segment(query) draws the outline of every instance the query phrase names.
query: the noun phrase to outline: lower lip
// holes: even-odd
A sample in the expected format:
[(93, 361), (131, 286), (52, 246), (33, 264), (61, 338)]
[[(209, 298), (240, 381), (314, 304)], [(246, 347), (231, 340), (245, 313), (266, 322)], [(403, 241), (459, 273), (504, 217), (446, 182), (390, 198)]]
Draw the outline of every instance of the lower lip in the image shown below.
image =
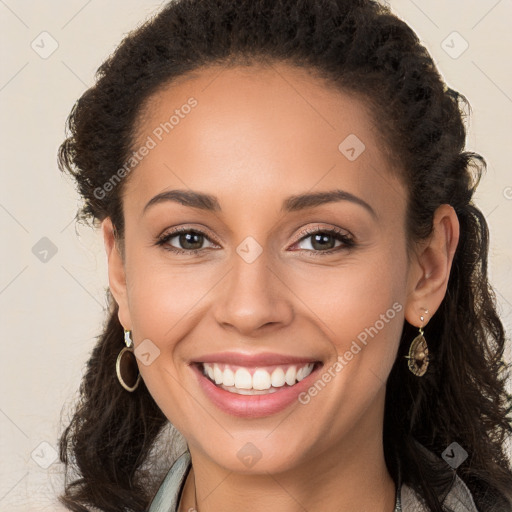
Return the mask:
[(282, 386), (279, 390), (272, 393), (256, 395), (243, 395), (229, 392), (217, 386), (203, 374), (200, 366), (192, 363), (191, 367), (195, 373), (200, 386), (206, 395), (218, 408), (227, 413), (235, 416), (247, 418), (254, 418), (266, 416), (282, 411), (294, 402), (298, 402), (298, 395), (308, 389), (321, 367), (321, 363), (316, 363), (314, 368), (310, 375), (298, 382), (292, 386)]

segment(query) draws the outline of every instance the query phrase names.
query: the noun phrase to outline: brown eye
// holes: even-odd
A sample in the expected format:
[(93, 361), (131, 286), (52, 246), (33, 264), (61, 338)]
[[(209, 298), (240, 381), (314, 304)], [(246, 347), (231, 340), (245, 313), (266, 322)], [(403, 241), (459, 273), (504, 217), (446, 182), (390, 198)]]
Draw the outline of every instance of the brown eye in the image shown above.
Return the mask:
[(330, 249), (334, 248), (337, 240), (332, 234), (326, 233), (319, 233), (312, 235), (310, 235), (303, 240), (311, 240), (310, 244), (313, 250), (319, 250)]
[[(210, 241), (206, 235), (200, 231), (188, 229), (178, 229), (164, 235), (157, 240), (156, 245), (162, 246), (166, 250), (182, 254), (188, 253), (193, 254), (201, 251), (205, 249), (203, 245), (205, 241)], [(175, 239), (177, 240), (172, 243), (170, 241)], [(212, 247), (216, 245), (212, 243)]]
[(202, 234), (194, 232), (189, 232), (187, 233), (183, 233), (171, 238), (177, 238), (180, 246), (184, 249), (192, 250), (196, 250), (202, 248), (203, 238), (204, 238)]
[(353, 239), (344, 232), (333, 229), (317, 229), (315, 230), (307, 231), (307, 235), (302, 237), (295, 245), (301, 245), (307, 240), (306, 247), (299, 247), (300, 250), (305, 250), (310, 252), (314, 252), (327, 254), (351, 247), (355, 246)]

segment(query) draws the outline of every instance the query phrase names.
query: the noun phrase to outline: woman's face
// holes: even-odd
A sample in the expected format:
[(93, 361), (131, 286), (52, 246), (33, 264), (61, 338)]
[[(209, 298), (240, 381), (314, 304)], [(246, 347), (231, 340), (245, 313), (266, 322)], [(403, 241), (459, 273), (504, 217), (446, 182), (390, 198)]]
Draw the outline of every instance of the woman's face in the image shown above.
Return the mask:
[[(109, 260), (111, 287), (120, 307), (120, 322), (133, 332), (139, 368), (146, 385), (166, 417), (179, 429), (194, 452), (232, 471), (280, 471), (294, 466), (347, 440), (380, 439), (386, 380), (395, 359), (410, 288), (405, 233), (406, 189), (394, 176), (379, 137), (379, 128), (374, 125), (362, 102), (330, 88), (300, 70), (280, 64), (268, 69), (258, 67), (204, 70), (154, 95), (138, 127), (137, 164), (126, 184), (123, 198), (125, 221), (125, 262)], [(201, 362), (208, 360), (213, 374), (246, 393), (250, 387), (274, 387), (257, 395), (240, 394), (220, 388), (201, 373)], [(300, 368), (314, 362), (313, 372), (294, 385), (296, 378), (290, 367)], [(280, 357), (256, 362), (239, 358), (263, 354)], [(172, 234), (178, 228), (186, 234)]]

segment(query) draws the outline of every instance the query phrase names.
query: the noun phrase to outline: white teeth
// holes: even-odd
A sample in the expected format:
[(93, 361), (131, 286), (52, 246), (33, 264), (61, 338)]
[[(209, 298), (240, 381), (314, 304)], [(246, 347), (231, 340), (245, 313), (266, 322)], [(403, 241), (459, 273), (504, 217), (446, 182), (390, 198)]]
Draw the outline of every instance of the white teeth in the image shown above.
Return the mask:
[(249, 389), (251, 390), (245, 389), (239, 389), (233, 386), (228, 387), (223, 385), (220, 385), (221, 388), (232, 393), (244, 395), (253, 395), (270, 394), (275, 392), (279, 390), (275, 388), (271, 388), (268, 390), (261, 390)]
[(272, 387), (280, 387), (284, 386), (285, 382), (285, 376), (284, 372), (282, 368), (277, 368), (272, 372), (271, 379), (271, 383)]
[(296, 370), (295, 366), (290, 366), (286, 372), (285, 376), (285, 380), (288, 385), (294, 385), (296, 380)]
[(235, 377), (233, 372), (230, 368), (226, 368), (223, 373), (223, 384), (226, 386), (234, 386), (235, 384)]
[(217, 365), (214, 365), (213, 371), (214, 375), (214, 379), (216, 384), (222, 384), (223, 382), (223, 373)]
[(261, 369), (257, 369), (254, 373), (252, 377), (252, 388), (256, 390), (263, 390), (271, 388), (271, 377), (267, 371)]
[(242, 368), (238, 368), (235, 374), (235, 382), (234, 384), (236, 388), (241, 389), (252, 389), (252, 379), (251, 375), (248, 370)]
[(203, 363), (203, 373), (206, 375), (219, 386), (225, 389), (230, 387), (229, 391), (238, 392), (235, 390), (247, 390), (247, 392), (241, 392), (241, 394), (253, 394), (252, 390), (274, 392), (276, 389), (285, 385), (291, 386), (307, 377), (313, 371), (314, 363), (309, 363), (297, 369), (296, 365), (292, 365), (288, 367), (276, 367), (271, 374), (266, 370), (261, 368), (257, 368), (252, 375), (248, 369), (238, 367), (235, 371), (226, 364), (223, 371), (218, 363)]

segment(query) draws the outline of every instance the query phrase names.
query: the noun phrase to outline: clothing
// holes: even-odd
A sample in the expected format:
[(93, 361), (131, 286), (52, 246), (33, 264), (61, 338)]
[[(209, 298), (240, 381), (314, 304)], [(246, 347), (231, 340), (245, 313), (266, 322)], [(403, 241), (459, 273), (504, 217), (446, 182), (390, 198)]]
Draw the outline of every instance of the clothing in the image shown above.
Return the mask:
[[(191, 461), (190, 452), (187, 450), (176, 460), (164, 479), (152, 501), (148, 512), (176, 512), (186, 478), (191, 468)], [(453, 481), (444, 499), (443, 504), (446, 509), (452, 512), (478, 512), (470, 491), (463, 481), (454, 473)], [(421, 497), (409, 486), (401, 482), (401, 477), (399, 477), (397, 500), (398, 506), (396, 510), (403, 512), (430, 512)], [(428, 452), (431, 459), (436, 457), (432, 452)]]

